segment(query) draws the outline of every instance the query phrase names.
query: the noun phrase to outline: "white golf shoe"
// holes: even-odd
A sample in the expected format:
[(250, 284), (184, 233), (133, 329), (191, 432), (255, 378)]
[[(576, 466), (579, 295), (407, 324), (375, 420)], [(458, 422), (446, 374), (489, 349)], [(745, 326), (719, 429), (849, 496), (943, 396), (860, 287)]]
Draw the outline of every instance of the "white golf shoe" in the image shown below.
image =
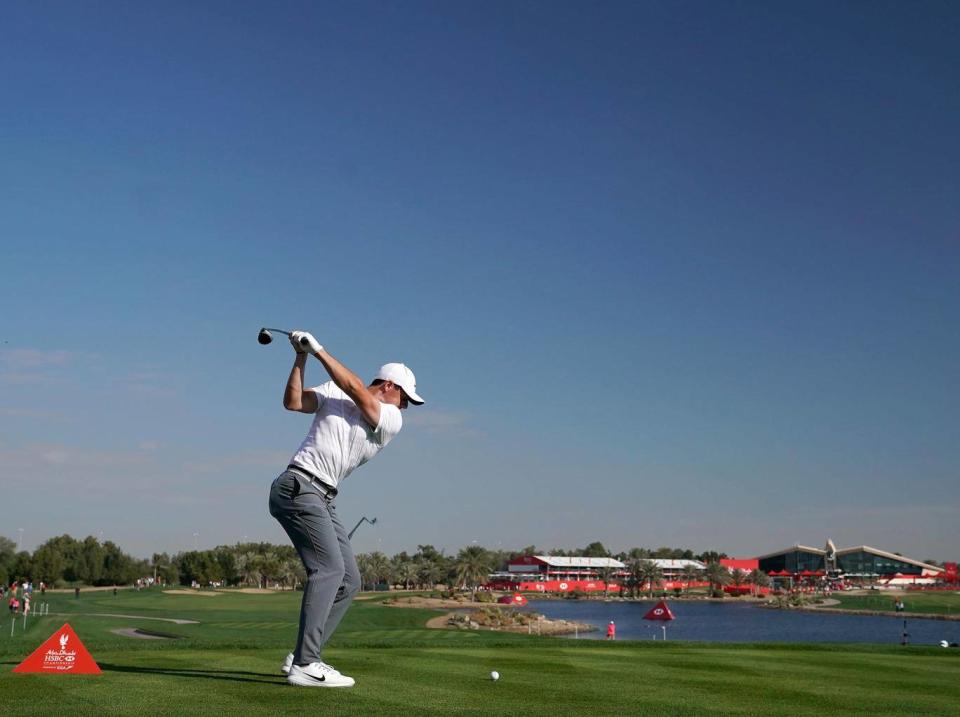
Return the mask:
[(299, 686), (314, 687), (352, 687), (355, 683), (354, 679), (341, 673), (334, 668), (322, 662), (315, 662), (305, 666), (291, 665), (290, 671), (287, 678), (288, 683)]
[[(293, 664), (294, 657), (294, 653), (291, 652), (286, 655), (284, 662), (280, 668), (282, 673), (286, 675), (289, 675), (291, 668)], [(328, 668), (336, 672), (339, 672), (333, 666), (327, 663), (321, 661), (320, 664), (324, 665)]]

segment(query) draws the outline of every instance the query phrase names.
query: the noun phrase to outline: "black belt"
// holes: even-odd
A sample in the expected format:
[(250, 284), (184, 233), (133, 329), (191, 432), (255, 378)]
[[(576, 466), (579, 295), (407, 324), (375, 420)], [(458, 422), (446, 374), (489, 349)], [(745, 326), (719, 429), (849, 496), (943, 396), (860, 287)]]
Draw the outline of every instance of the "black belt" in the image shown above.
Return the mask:
[(319, 491), (324, 497), (332, 499), (337, 495), (337, 489), (325, 483), (319, 478), (306, 469), (294, 464), (288, 464), (287, 469), (295, 472), (307, 479), (309, 483)]

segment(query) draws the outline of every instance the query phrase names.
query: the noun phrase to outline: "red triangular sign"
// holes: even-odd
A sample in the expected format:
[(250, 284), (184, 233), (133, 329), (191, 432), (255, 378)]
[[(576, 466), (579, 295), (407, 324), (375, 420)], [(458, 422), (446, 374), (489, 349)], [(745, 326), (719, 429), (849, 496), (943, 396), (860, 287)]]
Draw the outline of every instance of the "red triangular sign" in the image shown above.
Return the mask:
[(12, 671), (16, 673), (92, 674), (101, 674), (101, 670), (68, 623), (67, 622), (26, 659)]
[(665, 600), (661, 600), (643, 616), (643, 619), (648, 620), (670, 621), (676, 618), (671, 611)]

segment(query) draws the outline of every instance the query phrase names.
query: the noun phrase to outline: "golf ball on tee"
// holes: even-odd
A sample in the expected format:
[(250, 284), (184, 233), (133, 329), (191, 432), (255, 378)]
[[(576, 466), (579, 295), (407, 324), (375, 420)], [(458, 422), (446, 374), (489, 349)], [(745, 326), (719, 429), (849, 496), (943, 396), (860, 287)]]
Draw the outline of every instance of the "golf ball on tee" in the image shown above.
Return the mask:
[(500, 675), (498, 671), (491, 671), (490, 674), (490, 680), (495, 681), (499, 680), (500, 676)]

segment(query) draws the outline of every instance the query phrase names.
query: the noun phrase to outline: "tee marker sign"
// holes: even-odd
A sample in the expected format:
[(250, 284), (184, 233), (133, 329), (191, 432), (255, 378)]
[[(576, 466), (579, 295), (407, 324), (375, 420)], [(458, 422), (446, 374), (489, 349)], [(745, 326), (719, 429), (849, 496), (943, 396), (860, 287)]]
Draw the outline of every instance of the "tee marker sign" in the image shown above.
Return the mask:
[(19, 665), (12, 671), (16, 673), (88, 674), (101, 674), (101, 670), (68, 623), (66, 623)]

